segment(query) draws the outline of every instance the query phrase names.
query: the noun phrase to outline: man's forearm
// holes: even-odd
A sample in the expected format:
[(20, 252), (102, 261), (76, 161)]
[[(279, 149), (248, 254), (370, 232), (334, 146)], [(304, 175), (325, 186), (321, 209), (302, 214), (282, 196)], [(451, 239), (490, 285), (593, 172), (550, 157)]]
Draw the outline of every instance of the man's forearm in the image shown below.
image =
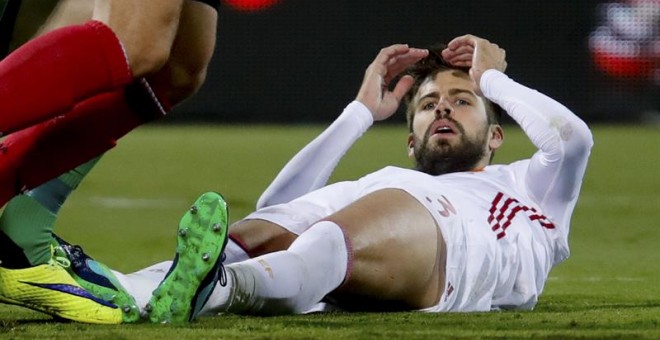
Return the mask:
[(325, 130), (296, 154), (284, 167), (258, 200), (257, 209), (275, 204), (287, 202), (304, 194), (324, 186), (340, 160), (353, 144), (373, 123), (372, 115), (364, 105), (355, 101), (348, 105), (340, 116)]

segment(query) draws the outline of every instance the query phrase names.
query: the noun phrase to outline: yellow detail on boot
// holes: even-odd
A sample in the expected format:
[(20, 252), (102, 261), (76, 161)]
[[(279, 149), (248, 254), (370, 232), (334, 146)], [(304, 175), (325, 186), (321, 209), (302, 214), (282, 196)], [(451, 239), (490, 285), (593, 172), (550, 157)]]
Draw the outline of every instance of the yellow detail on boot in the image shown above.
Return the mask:
[(61, 318), (85, 323), (104, 324), (122, 324), (122, 311), (113, 304), (95, 297), (82, 288), (59, 263), (52, 261), (51, 263), (23, 269), (9, 269), (0, 267), (0, 302), (12, 304), (25, 307)]

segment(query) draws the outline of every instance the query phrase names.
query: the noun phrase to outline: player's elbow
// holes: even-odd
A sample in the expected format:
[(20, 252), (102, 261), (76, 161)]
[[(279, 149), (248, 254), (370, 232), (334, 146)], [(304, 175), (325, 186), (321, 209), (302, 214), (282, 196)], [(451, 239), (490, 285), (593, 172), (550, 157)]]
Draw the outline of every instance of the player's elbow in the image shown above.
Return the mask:
[(594, 144), (594, 140), (591, 131), (588, 127), (584, 122), (580, 121), (579, 125), (575, 126), (575, 131), (574, 135), (572, 142), (572, 148), (575, 152), (580, 154), (589, 155)]
[(563, 145), (562, 149), (563, 149), (562, 153), (566, 153), (566, 156), (570, 157), (581, 156), (588, 156), (594, 143), (592, 133), (586, 124), (578, 119), (576, 120), (572, 120), (562, 125), (558, 130), (559, 133), (557, 137)]

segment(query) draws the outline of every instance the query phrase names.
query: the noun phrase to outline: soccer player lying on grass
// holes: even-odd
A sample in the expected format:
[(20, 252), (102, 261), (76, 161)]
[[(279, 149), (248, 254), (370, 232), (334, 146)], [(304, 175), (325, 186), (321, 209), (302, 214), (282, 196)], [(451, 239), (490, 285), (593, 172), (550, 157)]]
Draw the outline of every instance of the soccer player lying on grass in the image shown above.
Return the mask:
[[(93, 271), (76, 272), (65, 254), (53, 254), (52, 247), (59, 244), (51, 234), (56, 213), (63, 201), (93, 166), (101, 154), (114, 146), (119, 138), (143, 123), (162, 117), (175, 105), (194, 93), (202, 85), (215, 43), (218, 0), (62, 0), (39, 37), (24, 44), (0, 62), (0, 130), (4, 135), (12, 133), (2, 141), (0, 157), (0, 201), (1, 205), (16, 196), (6, 207), (0, 225), (0, 301), (27, 307), (66, 319), (95, 323), (118, 323), (139, 320), (139, 313), (132, 296), (116, 289), (104, 276), (92, 275)], [(88, 163), (58, 178), (53, 178), (86, 162)], [(100, 298), (96, 299), (81, 289), (80, 285)]]
[[(592, 144), (592, 135), (584, 122), (559, 103), (508, 78), (503, 72), (506, 66), (504, 50), (486, 40), (468, 35), (453, 39), (442, 52), (434, 51), (413, 66), (390, 93), (386, 87), (400, 71), (401, 61), (419, 53), (399, 44), (383, 49), (368, 69), (358, 96), (331, 127), (289, 163), (267, 191), (293, 190), (289, 196), (264, 199), (268, 206), (257, 210), (231, 228), (232, 238), (242, 244), (252, 259), (222, 264), (219, 250), (209, 254), (218, 260), (203, 262), (210, 249), (191, 247), (187, 236), (200, 228), (205, 241), (217, 238), (220, 245), (227, 240), (211, 226), (223, 223), (225, 212), (220, 198), (206, 193), (180, 224), (176, 259), (169, 273), (154, 292), (147, 309), (153, 322), (183, 322), (203, 314), (228, 313), (267, 315), (305, 312), (324, 299), (345, 310), (486, 311), (496, 309), (530, 309), (535, 306), (552, 267), (567, 258), (569, 227)], [(388, 167), (354, 181), (335, 183), (319, 189), (350, 144), (375, 120), (386, 118), (396, 110), (399, 100), (412, 84), (406, 101), (410, 135), (408, 141), (409, 155), (417, 160), (416, 170)], [(494, 103), (500, 106), (521, 126), (538, 150), (531, 158), (506, 165), (489, 165), (491, 158), (504, 139)], [(219, 268), (220, 285), (199, 268), (207, 268), (212, 275)], [(440, 53), (450, 66), (444, 66)]]

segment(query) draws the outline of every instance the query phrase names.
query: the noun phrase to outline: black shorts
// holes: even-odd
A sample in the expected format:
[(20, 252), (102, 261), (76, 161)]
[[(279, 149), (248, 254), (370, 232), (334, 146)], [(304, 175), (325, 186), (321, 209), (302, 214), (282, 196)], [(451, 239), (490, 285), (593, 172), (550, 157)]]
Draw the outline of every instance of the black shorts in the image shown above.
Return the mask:
[(192, 1), (196, 1), (204, 3), (212, 7), (217, 10), (220, 4), (220, 0), (194, 0)]
[(22, 1), (20, 0), (2, 0), (0, 3), (0, 59), (3, 59), (8, 54), (14, 31), (14, 28), (18, 14)]

